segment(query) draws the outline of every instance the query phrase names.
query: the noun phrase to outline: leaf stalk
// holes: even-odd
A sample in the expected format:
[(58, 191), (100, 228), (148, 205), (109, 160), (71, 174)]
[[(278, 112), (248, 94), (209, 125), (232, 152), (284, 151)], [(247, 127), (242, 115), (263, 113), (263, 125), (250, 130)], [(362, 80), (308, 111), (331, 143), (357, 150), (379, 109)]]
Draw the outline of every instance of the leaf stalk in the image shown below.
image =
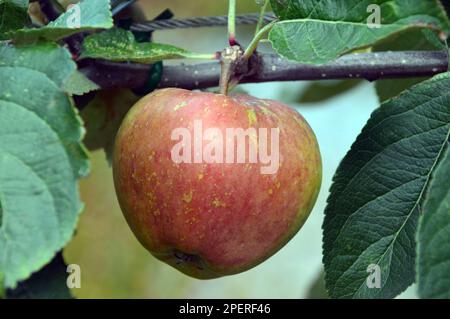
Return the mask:
[(235, 32), (236, 24), (236, 0), (229, 0), (228, 22), (228, 35), (230, 47), (236, 45), (236, 30)]

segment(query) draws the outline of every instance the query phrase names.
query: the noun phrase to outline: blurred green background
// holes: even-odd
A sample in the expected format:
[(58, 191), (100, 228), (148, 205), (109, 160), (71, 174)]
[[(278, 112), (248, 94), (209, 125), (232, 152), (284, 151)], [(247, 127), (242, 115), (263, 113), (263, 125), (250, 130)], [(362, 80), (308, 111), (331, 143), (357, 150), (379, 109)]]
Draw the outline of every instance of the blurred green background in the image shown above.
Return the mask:
[[(334, 171), (372, 112), (379, 104), (373, 84), (366, 82), (341, 81), (301, 82), (270, 83), (241, 85), (241, 89), (256, 97), (277, 99), (288, 104), (299, 111), (307, 120), (315, 132), (321, 149), (324, 169), (322, 188), (315, 207), (310, 217), (299, 233), (280, 251), (264, 263), (242, 274), (206, 281), (196, 280), (182, 274), (152, 257), (137, 241), (123, 218), (115, 194), (112, 179), (112, 172), (102, 150), (91, 153), (92, 166), (91, 175), (81, 182), (80, 188), (85, 207), (75, 236), (64, 252), (66, 262), (80, 264), (82, 272), (82, 288), (71, 290), (77, 298), (326, 298), (323, 283), (322, 268), (321, 227), (326, 200)], [(210, 52), (222, 50), (227, 44), (226, 29), (222, 27), (191, 29), (154, 32), (154, 41), (176, 45), (199, 52)], [(138, 2), (148, 18), (153, 18), (167, 8), (172, 10), (176, 18), (226, 14), (228, 1), (147, 0)], [(245, 46), (253, 36), (253, 27), (237, 26), (238, 40)], [(259, 8), (254, 0), (238, 0), (238, 13), (257, 12)], [(415, 290), (413, 286), (400, 297), (415, 297)], [(271, 47), (264, 43), (259, 50), (268, 51)]]

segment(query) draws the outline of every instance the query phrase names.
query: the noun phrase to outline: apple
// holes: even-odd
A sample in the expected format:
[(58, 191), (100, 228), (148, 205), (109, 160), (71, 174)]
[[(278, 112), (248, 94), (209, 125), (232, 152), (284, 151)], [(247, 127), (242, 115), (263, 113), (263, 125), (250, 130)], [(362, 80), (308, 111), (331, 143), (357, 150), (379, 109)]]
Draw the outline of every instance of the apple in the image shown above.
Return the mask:
[(156, 91), (144, 97), (133, 106), (125, 118), (116, 136), (113, 159), (113, 173), (116, 192), (123, 214), (137, 238), (154, 256), (190, 276), (201, 279), (207, 279), (234, 274), (250, 269), (274, 254), (292, 238), (303, 225), (315, 203), (321, 184), (321, 159), (318, 145), (313, 132), (301, 115), (287, 106), (274, 100), (260, 99), (247, 95), (226, 95), (171, 88)]

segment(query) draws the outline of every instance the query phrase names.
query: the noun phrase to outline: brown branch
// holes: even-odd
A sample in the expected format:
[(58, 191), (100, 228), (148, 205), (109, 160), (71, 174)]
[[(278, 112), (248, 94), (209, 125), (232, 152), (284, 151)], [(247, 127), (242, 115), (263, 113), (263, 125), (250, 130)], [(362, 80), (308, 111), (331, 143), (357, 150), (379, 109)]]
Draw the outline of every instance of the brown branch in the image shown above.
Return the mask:
[[(316, 80), (335, 79), (353, 79), (358, 78), (372, 81), (380, 79), (430, 76), (448, 71), (449, 64), (448, 53), (444, 51), (401, 51), (397, 52), (385, 52), (352, 54), (346, 55), (330, 63), (318, 66), (298, 63), (283, 59), (274, 54), (261, 54), (256, 64), (254, 60), (250, 71), (243, 75), (240, 83), (254, 83), (276, 81)], [(130, 63), (118, 63), (101, 60), (90, 60), (85, 63), (81, 70), (84, 74), (103, 88), (138, 88), (143, 86), (148, 79), (149, 65)], [(218, 86), (220, 77), (220, 67), (219, 62), (206, 62), (208, 63), (169, 65), (165, 66), (159, 88), (176, 87), (188, 89), (201, 89)]]

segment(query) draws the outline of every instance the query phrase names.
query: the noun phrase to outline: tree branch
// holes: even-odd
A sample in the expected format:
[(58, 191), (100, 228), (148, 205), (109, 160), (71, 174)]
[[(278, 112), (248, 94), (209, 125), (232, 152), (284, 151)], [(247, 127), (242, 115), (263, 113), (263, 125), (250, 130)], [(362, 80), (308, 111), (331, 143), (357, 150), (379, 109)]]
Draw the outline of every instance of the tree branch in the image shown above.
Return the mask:
[[(259, 56), (258, 61), (251, 60), (250, 70), (243, 75), (240, 83), (253, 83), (277, 81), (317, 80), (334, 79), (365, 79), (371, 81), (389, 78), (401, 78), (430, 76), (448, 71), (449, 64), (448, 53), (444, 51), (408, 51), (404, 52), (385, 52), (350, 54), (342, 57), (333, 62), (322, 65), (312, 65), (302, 64), (285, 60), (274, 54), (263, 54)], [(147, 80), (151, 65), (128, 63), (118, 63), (101, 60), (90, 60), (84, 62), (80, 69), (86, 76), (105, 89), (122, 87), (135, 89), (143, 86)], [(219, 86), (220, 68), (219, 61), (189, 65), (185, 64), (164, 66), (160, 88), (171, 87), (176, 87), (188, 89), (201, 89)]]

